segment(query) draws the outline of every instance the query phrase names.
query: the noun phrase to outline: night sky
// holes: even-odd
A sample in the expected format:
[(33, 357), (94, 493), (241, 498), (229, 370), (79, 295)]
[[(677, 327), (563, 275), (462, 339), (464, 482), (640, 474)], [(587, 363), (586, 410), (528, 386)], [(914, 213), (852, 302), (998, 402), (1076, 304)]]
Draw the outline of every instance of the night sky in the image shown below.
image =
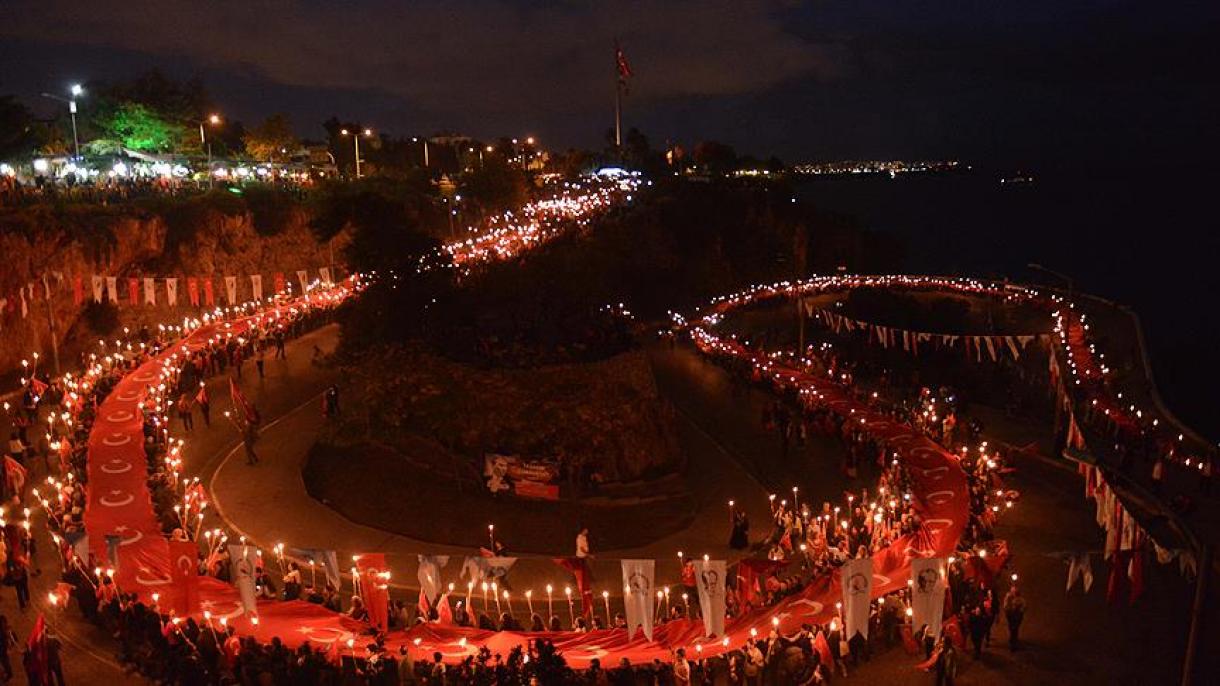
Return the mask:
[(40, 91), (62, 92), (71, 81), (118, 80), (155, 66), (176, 77), (203, 76), (220, 112), (249, 123), (276, 111), (287, 111), (302, 136), (321, 137), (320, 122), (333, 114), (399, 135), (453, 130), (483, 137), (534, 134), (549, 146), (601, 147), (601, 134), (612, 123), (613, 38), (619, 37), (635, 72), (626, 106), (626, 124), (640, 127), (656, 143), (717, 138), (756, 155), (776, 154), (788, 161), (843, 158), (954, 157), (1000, 165), (1106, 161), (1110, 164), (1187, 161), (1216, 148), (1218, 4), (1040, 0), (993, 2), (664, 0), (649, 2), (421, 2), (413, 0), (226, 2), (163, 0), (82, 3), (65, 0), (9, 0), (0, 27), (0, 92), (13, 92), (47, 112), (54, 103), (37, 98)]

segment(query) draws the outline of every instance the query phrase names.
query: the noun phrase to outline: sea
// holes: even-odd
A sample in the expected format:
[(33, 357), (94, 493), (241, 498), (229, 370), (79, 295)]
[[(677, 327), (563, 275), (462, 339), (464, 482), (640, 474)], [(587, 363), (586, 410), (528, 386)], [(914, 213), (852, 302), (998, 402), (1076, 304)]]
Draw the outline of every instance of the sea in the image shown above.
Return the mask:
[(1034, 263), (1072, 278), (1075, 288), (1132, 307), (1142, 321), (1158, 389), (1170, 409), (1192, 428), (1213, 440), (1220, 440), (1220, 310), (1215, 299), (1220, 295), (1220, 213), (1215, 202), (1220, 177), (1208, 167), (1195, 168), (1019, 170), (1032, 180), (1021, 183), (1000, 183), (1019, 171), (975, 168), (954, 172), (804, 177), (796, 186), (798, 195), (823, 209), (853, 217), (861, 226), (901, 238), (905, 248), (905, 272), (958, 274), (1064, 286), (1064, 280), (1026, 266)]

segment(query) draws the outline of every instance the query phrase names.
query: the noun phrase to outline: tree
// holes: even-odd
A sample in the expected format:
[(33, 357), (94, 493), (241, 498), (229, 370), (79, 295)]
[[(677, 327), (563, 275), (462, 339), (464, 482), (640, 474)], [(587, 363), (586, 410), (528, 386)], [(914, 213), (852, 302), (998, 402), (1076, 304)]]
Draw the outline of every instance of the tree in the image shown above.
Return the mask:
[(461, 191), (462, 195), (486, 213), (493, 213), (522, 206), (528, 198), (528, 184), (524, 173), (517, 167), (508, 163), (505, 158), (499, 155), (486, 155), (482, 166), (464, 175)]
[(124, 101), (106, 109), (94, 117), (94, 122), (100, 130), (102, 138), (118, 142), (122, 147), (143, 152), (155, 153), (173, 151), (186, 136), (186, 127), (182, 124), (172, 121), (146, 105), (130, 101)]
[(45, 132), (37, 127), (28, 108), (15, 100), (12, 95), (0, 96), (0, 159), (8, 160), (26, 157), (45, 140)]
[(93, 149), (112, 150), (120, 146), (145, 152), (200, 151), (201, 145), (196, 127), (208, 111), (208, 100), (201, 81), (197, 78), (183, 82), (174, 81), (155, 69), (142, 74), (132, 81), (93, 87), (96, 96), (84, 101), (90, 115), (82, 117), (83, 138), (103, 138)]
[(278, 155), (282, 159), (297, 147), (297, 140), (288, 117), (281, 113), (270, 116), (259, 125), (247, 131), (244, 140), (246, 151), (251, 157), (257, 160), (272, 160)]
[(733, 170), (737, 164), (737, 154), (731, 146), (717, 141), (702, 141), (695, 146), (692, 156), (694, 161), (708, 172), (715, 174), (723, 174)]

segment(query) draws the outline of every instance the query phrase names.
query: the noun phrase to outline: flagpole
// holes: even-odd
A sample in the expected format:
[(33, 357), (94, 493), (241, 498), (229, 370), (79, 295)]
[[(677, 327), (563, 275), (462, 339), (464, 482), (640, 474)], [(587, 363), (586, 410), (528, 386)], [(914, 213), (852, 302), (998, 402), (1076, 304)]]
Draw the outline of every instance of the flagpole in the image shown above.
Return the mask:
[(615, 147), (616, 151), (621, 151), (621, 99), (623, 83), (623, 78), (620, 61), (621, 49), (616, 38), (615, 42), (614, 61), (614, 67), (615, 99), (614, 104), (615, 126), (614, 130), (615, 134)]

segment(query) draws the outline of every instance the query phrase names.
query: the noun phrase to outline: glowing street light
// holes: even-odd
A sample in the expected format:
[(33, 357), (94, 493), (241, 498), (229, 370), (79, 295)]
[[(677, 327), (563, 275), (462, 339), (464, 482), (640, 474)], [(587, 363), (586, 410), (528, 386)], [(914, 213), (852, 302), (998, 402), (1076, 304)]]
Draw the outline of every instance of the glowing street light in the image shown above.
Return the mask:
[(419, 142), (422, 140), (423, 152), (423, 157), (424, 167), (427, 168), (430, 166), (430, 160), (428, 140), (426, 137), (421, 139), (418, 137), (412, 137), (412, 142)]
[(77, 99), (85, 93), (84, 89), (82, 85), (78, 83), (74, 83), (69, 88), (70, 98), (64, 98), (60, 96), (45, 92), (41, 94), (44, 97), (67, 103), (68, 105), (72, 124), (74, 148), (74, 160), (80, 160), (79, 141), (76, 119), (77, 107)]
[(351, 135), (354, 141), (355, 161), (355, 173), (357, 179), (361, 178), (361, 161), (359, 140), (361, 136), (370, 137), (373, 135), (372, 129), (366, 128), (358, 134), (350, 131), (345, 128), (341, 130), (341, 135), (346, 136)]

